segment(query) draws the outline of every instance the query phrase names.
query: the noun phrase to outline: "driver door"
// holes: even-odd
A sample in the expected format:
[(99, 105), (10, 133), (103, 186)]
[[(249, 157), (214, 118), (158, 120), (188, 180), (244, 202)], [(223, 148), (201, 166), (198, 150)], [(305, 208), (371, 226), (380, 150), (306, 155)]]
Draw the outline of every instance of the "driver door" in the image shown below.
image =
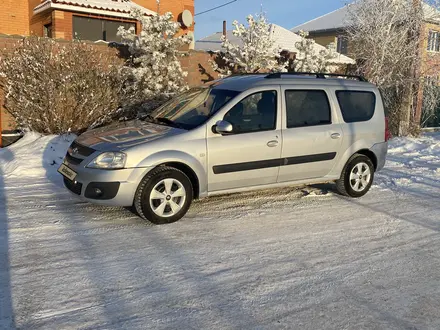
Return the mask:
[(281, 96), (279, 86), (265, 89), (256, 89), (246, 92), (240, 101), (226, 110), (218, 112), (220, 116), (216, 116), (214, 123), (218, 120), (225, 120), (232, 124), (233, 132), (224, 135), (215, 133), (211, 125), (208, 125), (207, 141), (208, 161), (208, 188), (210, 192), (276, 183), (278, 175), (282, 147), (281, 132), (281, 120), (280, 116), (281, 110)]

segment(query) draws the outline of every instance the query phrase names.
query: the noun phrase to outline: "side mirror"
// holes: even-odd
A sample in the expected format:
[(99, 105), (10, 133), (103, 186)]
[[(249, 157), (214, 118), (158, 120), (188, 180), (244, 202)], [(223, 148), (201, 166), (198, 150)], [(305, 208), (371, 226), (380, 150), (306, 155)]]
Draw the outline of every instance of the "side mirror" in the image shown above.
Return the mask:
[(222, 120), (219, 120), (213, 128), (213, 132), (215, 133), (222, 134), (228, 134), (232, 133), (233, 129), (233, 128), (232, 124), (226, 121)]

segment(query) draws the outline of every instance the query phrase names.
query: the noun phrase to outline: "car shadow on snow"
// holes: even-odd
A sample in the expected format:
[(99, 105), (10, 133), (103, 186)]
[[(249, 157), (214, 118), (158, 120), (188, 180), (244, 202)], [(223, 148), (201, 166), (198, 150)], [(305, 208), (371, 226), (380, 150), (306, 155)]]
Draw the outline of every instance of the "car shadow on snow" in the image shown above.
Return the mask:
[[(145, 304), (145, 312), (141, 316), (131, 297), (141, 295), (143, 291), (153, 296), (155, 291), (162, 292), (178, 304), (181, 287), (168, 284), (165, 277), (160, 276), (160, 271), (150, 270), (151, 273), (141, 271), (158, 260), (162, 259), (171, 266), (181, 270), (180, 275), (192, 290), (187, 293), (188, 298), (201, 299), (209, 306), (224, 323), (232, 326), (239, 320), (229, 320), (222, 316), (223, 304), (232, 304), (244, 315), (245, 311), (239, 303), (234, 302), (230, 296), (213, 297), (209, 294), (219, 285), (197, 271), (197, 261), (181, 249), (173, 239), (167, 235), (168, 226), (160, 227), (141, 226), (145, 222), (137, 217), (130, 217), (130, 212), (122, 208), (96, 207), (91, 204), (77, 201), (64, 187), (61, 175), (56, 172), (64, 156), (57, 145), (65, 143), (56, 137), (47, 144), (43, 157), (43, 163), (48, 181), (54, 186), (54, 202), (58, 206), (51, 210), (55, 215), (68, 220), (62, 222), (64, 235), (66, 235), (65, 244), (77, 247), (74, 251), (82, 266), (78, 270), (84, 273), (87, 278), (88, 287), (84, 291), (93, 292), (102, 312), (96, 318), (95, 328), (126, 329), (130, 324), (137, 325), (143, 322), (142, 328), (149, 327), (147, 314), (160, 317), (154, 310), (151, 301), (141, 299), (140, 303)], [(124, 229), (122, 226), (136, 225), (135, 231), (144, 234), (146, 238), (139, 243), (123, 242), (112, 242), (108, 237), (122, 238), (117, 233)], [(56, 318), (59, 325), (80, 322), (90, 315), (82, 314), (66, 313)], [(197, 328), (197, 320), (188, 317), (183, 328)], [(113, 244), (120, 244), (122, 249), (115, 260), (115, 251), (106, 249)], [(144, 249), (155, 251), (152, 257), (135, 252)], [(34, 321), (36, 325), (48, 325), (51, 319)], [(138, 277), (146, 279), (140, 288)], [(121, 220), (116, 229), (113, 225), (117, 218)], [(167, 310), (165, 305), (161, 309), (168, 313), (173, 309)], [(137, 234), (132, 232), (133, 228), (128, 228), (127, 233)], [(132, 262), (124, 262), (128, 257)], [(67, 300), (70, 293), (65, 292)], [(71, 281), (76, 277), (73, 273)], [(248, 319), (253, 320), (249, 314)]]
[[(98, 302), (102, 312), (100, 320), (96, 320), (97, 324), (104, 321), (102, 328), (125, 329), (127, 324), (135, 323), (137, 318), (132, 312), (131, 303), (126, 296), (128, 289), (123, 287), (121, 274), (132, 274), (136, 269), (122, 269), (118, 266), (118, 262), (107, 262), (105, 246), (95, 243), (99, 238), (131, 226), (140, 226), (145, 222), (127, 210), (122, 208), (99, 206), (82, 201), (77, 197), (69, 192), (64, 186), (62, 175), (56, 171), (62, 163), (71, 140), (61, 137), (55, 137), (47, 143), (42, 155), (42, 165), (46, 173), (46, 178), (54, 195), (50, 202), (55, 206), (47, 212), (52, 212), (51, 218), (59, 218), (60, 231), (66, 236), (65, 246), (73, 245), (79, 247), (74, 250), (77, 258), (81, 260), (82, 266), (79, 271), (84, 271), (90, 284), (88, 291), (94, 292), (95, 298)], [(79, 322), (90, 315), (77, 312), (81, 314), (66, 313), (56, 318), (59, 325)], [(44, 327), (52, 322), (50, 318), (43, 320), (33, 320), (34, 324)], [(142, 230), (150, 230), (149, 226), (141, 226)], [(66, 292), (67, 300), (71, 292)], [(121, 259), (128, 256), (121, 255)], [(75, 278), (73, 273), (71, 281)], [(62, 290), (58, 294), (63, 295)]]
[(58, 136), (51, 139), (47, 144), (43, 152), (42, 164), (46, 172), (46, 176), (49, 182), (50, 182), (58, 188), (64, 188), (63, 180), (61, 175), (56, 171), (62, 163), (70, 143), (69, 137)]
[[(9, 244), (10, 238), (8, 223), (9, 221), (7, 211), (7, 201), (5, 188), (4, 174), (0, 166), (0, 329), (15, 329), (15, 322), (12, 298), (11, 279), (10, 248)], [(0, 161), (12, 161), (14, 157), (13, 153), (6, 148), (0, 149)]]
[[(440, 206), (434, 202), (438, 200), (440, 189), (440, 181), (427, 177), (416, 172), (408, 173), (385, 167), (375, 178), (375, 183), (381, 183), (385, 180), (385, 188), (393, 193), (396, 205), (403, 203), (407, 203), (408, 198), (416, 204), (425, 208), (426, 211), (436, 212), (440, 212)], [(342, 196), (337, 196), (341, 199), (344, 199), (357, 206), (361, 206), (366, 208), (373, 212), (381, 213), (387, 217), (417, 225), (436, 232), (440, 232), (440, 221), (427, 218), (426, 212), (420, 213), (417, 209), (413, 212), (409, 211), (403, 212), (398, 207), (392, 210), (388, 210), (388, 205), (384, 204), (376, 203), (372, 205), (363, 202), (359, 199), (346, 198)], [(404, 185), (396, 183), (396, 180), (406, 179), (408, 183)]]

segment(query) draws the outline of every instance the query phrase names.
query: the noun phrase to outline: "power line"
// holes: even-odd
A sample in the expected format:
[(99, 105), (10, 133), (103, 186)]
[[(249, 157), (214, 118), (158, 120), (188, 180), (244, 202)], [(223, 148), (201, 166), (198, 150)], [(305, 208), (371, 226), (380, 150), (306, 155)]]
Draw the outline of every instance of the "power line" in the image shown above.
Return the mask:
[(239, 0), (233, 0), (224, 4), (207, 10), (199, 13), (195, 14), (195, 16), (201, 15), (215, 10), (223, 7), (238, 1)]

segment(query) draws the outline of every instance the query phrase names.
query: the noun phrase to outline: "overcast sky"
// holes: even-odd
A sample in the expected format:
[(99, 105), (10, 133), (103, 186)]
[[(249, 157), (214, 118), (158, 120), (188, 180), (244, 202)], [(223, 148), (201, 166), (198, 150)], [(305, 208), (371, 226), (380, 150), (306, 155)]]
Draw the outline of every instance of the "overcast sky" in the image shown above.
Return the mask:
[[(305, 22), (330, 12), (344, 6), (348, 0), (237, 0), (236, 2), (211, 12), (201, 15), (195, 17), (196, 40), (211, 34), (222, 30), (222, 24), (223, 20), (227, 20), (228, 24), (228, 29), (232, 29), (231, 24), (235, 19), (244, 23), (247, 15), (257, 13), (261, 11), (261, 4), (270, 22), (280, 25), (288, 29)], [(196, 14), (231, 1), (232, 0), (195, 0), (195, 4)]]

